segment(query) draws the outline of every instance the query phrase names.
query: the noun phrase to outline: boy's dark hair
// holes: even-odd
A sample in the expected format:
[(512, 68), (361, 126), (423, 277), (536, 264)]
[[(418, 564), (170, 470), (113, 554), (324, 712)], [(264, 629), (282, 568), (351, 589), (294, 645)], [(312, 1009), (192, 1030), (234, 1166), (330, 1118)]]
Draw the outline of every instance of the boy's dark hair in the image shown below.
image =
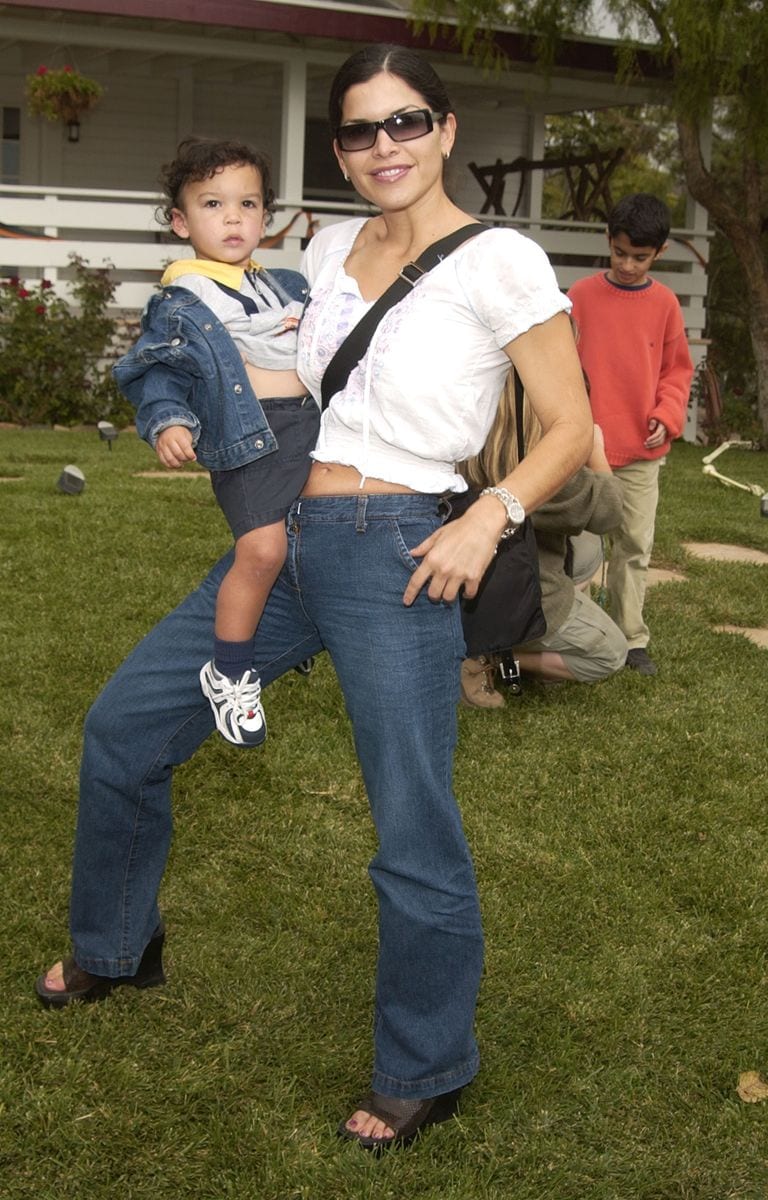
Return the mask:
[(355, 85), (367, 82), (379, 73), (385, 72), (400, 78), (422, 96), (428, 109), (445, 114), (454, 111), (444, 84), (426, 58), (414, 49), (393, 44), (380, 43), (367, 46), (353, 53), (340, 67), (332, 83), (329, 98), (329, 121), (334, 138), (342, 119), (343, 104), (347, 91)]
[(233, 140), (216, 140), (191, 137), (180, 142), (173, 161), (162, 166), (160, 180), (166, 200), (165, 204), (159, 211), (166, 224), (170, 225), (173, 209), (183, 210), (183, 189), (187, 184), (208, 179), (227, 166), (251, 166), (258, 170), (261, 178), (264, 210), (270, 218), (275, 209), (275, 194), (272, 186), (270, 160), (265, 154), (243, 143)]
[(669, 210), (665, 203), (652, 194), (638, 193), (623, 197), (610, 212), (608, 218), (608, 233), (612, 238), (621, 233), (626, 234), (632, 246), (652, 246), (658, 251), (667, 240), (670, 231), (671, 219)]

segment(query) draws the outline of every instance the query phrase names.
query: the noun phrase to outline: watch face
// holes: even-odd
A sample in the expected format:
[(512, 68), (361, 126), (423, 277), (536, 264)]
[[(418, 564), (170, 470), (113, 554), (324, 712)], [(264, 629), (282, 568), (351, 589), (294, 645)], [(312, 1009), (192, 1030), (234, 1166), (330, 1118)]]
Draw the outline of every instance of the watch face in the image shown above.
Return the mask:
[(496, 493), (503, 503), (507, 511), (508, 519), (511, 524), (519, 525), (523, 523), (525, 516), (524, 510), (518, 499), (511, 493), (507, 489), (499, 488)]
[(508, 506), (508, 511), (512, 520), (517, 524), (522, 524), (525, 518), (524, 510), (521, 504), (514, 496)]
[(506, 510), (509, 532), (513, 532), (513, 529), (521, 526), (525, 519), (525, 511), (519, 500), (505, 488), (497, 487), (490, 487), (483, 490), (480, 495), (491, 494), (497, 497), (503, 504)]

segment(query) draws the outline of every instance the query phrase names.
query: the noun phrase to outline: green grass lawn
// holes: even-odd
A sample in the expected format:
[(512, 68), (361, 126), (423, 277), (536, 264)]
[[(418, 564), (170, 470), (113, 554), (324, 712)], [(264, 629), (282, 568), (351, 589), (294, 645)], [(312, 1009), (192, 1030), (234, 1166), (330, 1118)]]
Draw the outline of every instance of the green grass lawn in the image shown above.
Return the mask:
[[(264, 750), (249, 755), (213, 737), (176, 776), (176, 837), (161, 899), (169, 933), (167, 987), (142, 994), (122, 989), (103, 1004), (46, 1013), (32, 995), (34, 976), (65, 951), (68, 886), (81, 722), (92, 697), (136, 640), (198, 580), (229, 539), (206, 479), (137, 478), (155, 457), (129, 432), (109, 451), (93, 432), (1, 430), (0, 481), (1, 783), (0, 1196), (44, 1200), (225, 1200), (765, 1200), (768, 1195), (768, 1104), (744, 1104), (735, 1091), (740, 1072), (768, 1069), (768, 843), (766, 738), (768, 655), (740, 636), (712, 633), (713, 624), (768, 625), (768, 566), (707, 563), (687, 558), (683, 540), (734, 541), (768, 551), (768, 525), (755, 498), (702, 476), (701, 449), (677, 443), (663, 472), (655, 564), (684, 570), (688, 581), (654, 587), (647, 605), (659, 675), (651, 680), (628, 672), (597, 686), (529, 687), (498, 713), (461, 710), (456, 784), (478, 872), (487, 934), (487, 963), (477, 1019), (483, 1066), (456, 1121), (430, 1131), (414, 1148), (376, 1160), (334, 1137), (335, 1125), (368, 1080), (376, 910), (366, 871), (374, 839), (334, 671), (323, 657), (308, 680), (292, 673), (267, 693), (271, 737)], [(768, 454), (731, 452), (717, 463), (724, 473), (768, 487)], [(57, 493), (55, 480), (66, 463), (80, 465), (88, 483), (79, 497)]]

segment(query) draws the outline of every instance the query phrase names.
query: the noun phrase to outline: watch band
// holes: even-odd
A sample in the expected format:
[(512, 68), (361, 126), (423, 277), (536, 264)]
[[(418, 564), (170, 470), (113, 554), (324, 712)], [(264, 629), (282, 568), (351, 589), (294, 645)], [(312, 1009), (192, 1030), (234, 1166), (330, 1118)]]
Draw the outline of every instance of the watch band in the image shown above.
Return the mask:
[(525, 519), (525, 511), (518, 498), (505, 488), (494, 486), (487, 487), (480, 492), (480, 496), (493, 495), (502, 503), (506, 511), (508, 524), (500, 536), (500, 540), (511, 537), (523, 523)]

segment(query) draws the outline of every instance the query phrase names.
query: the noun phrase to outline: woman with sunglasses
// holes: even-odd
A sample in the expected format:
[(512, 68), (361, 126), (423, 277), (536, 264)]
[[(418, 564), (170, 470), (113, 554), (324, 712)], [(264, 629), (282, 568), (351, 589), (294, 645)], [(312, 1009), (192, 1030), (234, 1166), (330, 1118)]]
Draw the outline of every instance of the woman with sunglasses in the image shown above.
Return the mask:
[[(559, 488), (588, 455), (592, 425), (563, 296), (544, 255), (532, 242), (509, 230), (490, 230), (470, 239), (418, 281), (406, 299), (386, 312), (361, 360), (326, 409), (307, 487), (288, 517), (289, 556), (259, 625), (254, 661), (264, 685), (325, 647), (332, 657), (349, 713), (379, 843), (369, 871), (380, 903), (372, 1088), (339, 1127), (339, 1134), (373, 1150), (410, 1141), (420, 1129), (448, 1117), (479, 1066), (472, 1024), (482, 964), (482, 936), (474, 873), (451, 784), (463, 642), (457, 595), (473, 596), (503, 534)], [(162, 926), (156, 901), (171, 836), (170, 791), (172, 767), (188, 758), (213, 728), (210, 707), (198, 691), (197, 668), (210, 635), (218, 584), (230, 561), (225, 557), (200, 587), (149, 634), (112, 679), (88, 715), (70, 911), (74, 956), (38, 979), (38, 995), (49, 1006), (102, 997), (119, 984), (146, 986), (162, 982)], [(327, 227), (309, 244), (305, 266), (312, 295), (300, 328), (299, 372), (317, 398), (325, 368), (346, 335), (402, 270), (434, 242), (472, 221), (446, 197), (442, 170), (455, 144), (456, 119), (442, 83), (424, 58), (398, 46), (372, 46), (351, 56), (336, 75), (329, 100), (334, 149), (340, 168), (381, 215)], [(480, 497), (463, 518), (446, 524), (442, 495), (466, 487), (454, 464), (478, 452), (491, 427), (511, 361), (518, 368), (545, 433), (537, 448), (493, 491)]]

